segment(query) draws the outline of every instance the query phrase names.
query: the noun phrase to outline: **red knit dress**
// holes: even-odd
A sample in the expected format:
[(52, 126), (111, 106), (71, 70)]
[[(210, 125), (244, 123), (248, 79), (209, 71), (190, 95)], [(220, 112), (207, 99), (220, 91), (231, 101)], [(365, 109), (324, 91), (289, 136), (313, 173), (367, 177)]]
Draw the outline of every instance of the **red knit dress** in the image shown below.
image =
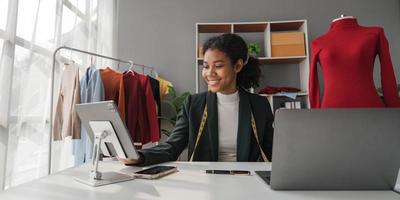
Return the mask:
[[(310, 69), (309, 86), (310, 104), (311, 108), (340, 108), (363, 107), (400, 107), (400, 99), (397, 90), (397, 86), (389, 51), (388, 41), (385, 36), (383, 28), (379, 27), (365, 27), (358, 25), (357, 20), (350, 18), (332, 22), (329, 31), (325, 34), (315, 39), (312, 43), (312, 55)], [(373, 78), (373, 71), (376, 55), (379, 55), (381, 70), (381, 83), (383, 91), (383, 99), (381, 99), (376, 91)], [(319, 62), (322, 69), (324, 82), (324, 95), (321, 102), (317, 67)]]

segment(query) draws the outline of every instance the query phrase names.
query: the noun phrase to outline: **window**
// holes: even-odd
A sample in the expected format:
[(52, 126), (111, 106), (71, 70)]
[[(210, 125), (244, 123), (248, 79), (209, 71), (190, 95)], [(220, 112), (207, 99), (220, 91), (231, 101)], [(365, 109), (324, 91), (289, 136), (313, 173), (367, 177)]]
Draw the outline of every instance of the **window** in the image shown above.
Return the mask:
[(35, 43), (36, 44), (45, 48), (48, 49), (52, 48), (54, 45), (55, 23), (56, 17), (56, 2), (58, 1), (50, 0), (41, 0), (40, 3), (37, 26), (36, 34)]
[(7, 20), (8, 8), (8, 0), (0, 0), (0, 29), (5, 30)]
[(39, 5), (39, 0), (19, 0), (18, 4), (18, 8), (17, 29), (17, 36), (22, 38), (28, 41), (31, 41), (33, 33), (35, 26), (36, 12)]
[[(0, 141), (1, 144), (6, 144), (7, 150), (6, 158), (0, 157), (0, 169), (6, 169), (5, 178), (0, 172), (0, 184), (8, 188), (47, 175), (51, 164), (53, 172), (73, 166), (72, 146), (63, 145), (59, 148), (54, 142), (52, 148), (52, 163), (49, 163), (50, 118), (50, 87), (52, 63), (52, 54), (56, 46), (65, 45), (85, 50), (95, 51), (97, 42), (97, 13), (98, 4), (97, 0), (63, 0), (59, 1), (51, 0), (0, 0), (0, 60), (0, 100), (5, 97), (4, 104), (0, 104), (1, 113), (0, 124), (5, 127), (0, 134), (8, 134), (8, 141)], [(72, 60), (79, 64), (86, 65), (88, 57), (81, 54), (72, 54), (68, 51), (61, 51), (59, 55)], [(58, 92), (59, 75), (61, 71), (57, 67), (54, 88)], [(16, 16), (11, 16), (8, 20), (8, 7), (17, 11)], [(11, 29), (16, 28), (16, 35), (11, 35), (10, 30), (6, 30), (7, 22)], [(57, 9), (57, 2), (62, 3), (62, 9)], [(8, 35), (16, 40), (6, 41)], [(5, 92), (2, 88), (10, 88), (11, 92)], [(10, 100), (10, 107), (8, 108), (8, 100)], [(108, 14), (105, 9), (104, 13)]]
[(64, 4), (63, 8), (62, 23), (62, 34), (64, 34), (68, 32), (72, 31), (76, 24), (77, 25), (80, 21), (81, 23), (81, 20), (78, 15), (77, 15), (73, 12), (66, 6)]
[(46, 102), (49, 79), (49, 69), (42, 66), (49, 66), (50, 59), (35, 53), (31, 54), (29, 50), (17, 45), (15, 49), (14, 68), (11, 97), (9, 132), (7, 164), (6, 188), (32, 180), (47, 174), (48, 158), (48, 134), (49, 130), (45, 122), (47, 116), (42, 113), (49, 108), (44, 102)]
[(74, 7), (78, 8), (78, 10), (84, 14), (86, 14), (86, 1), (78, 0), (70, 0), (70, 2)]
[[(46, 100), (47, 95), (46, 92), (47, 91), (50, 77), (49, 76), (51, 71), (50, 67), (42, 67), (45, 66), (51, 66), (51, 59), (35, 53), (32, 54), (28, 49), (21, 47), (17, 45), (15, 49), (14, 67), (13, 78), (13, 83), (11, 97), (11, 106), (10, 108), (11, 116), (35, 116), (42, 115), (48, 105), (42, 105)], [(20, 111), (24, 109), (24, 113)], [(43, 108), (39, 106), (44, 106)]]
[(1, 58), (3, 47), (3, 41), (4, 40), (0, 39), (0, 58)]
[(19, 0), (18, 9), (17, 32), (17, 36), (22, 38), (33, 43), (48, 49), (52, 48), (54, 45), (55, 21), (56, 17), (56, 1), (52, 0)]
[[(98, 4), (98, 0), (94, 0), (92, 1), (93, 3), (91, 9), (92, 7), (92, 11), (95, 11), (97, 8)], [(96, 13), (97, 13), (97, 12), (96, 11)]]

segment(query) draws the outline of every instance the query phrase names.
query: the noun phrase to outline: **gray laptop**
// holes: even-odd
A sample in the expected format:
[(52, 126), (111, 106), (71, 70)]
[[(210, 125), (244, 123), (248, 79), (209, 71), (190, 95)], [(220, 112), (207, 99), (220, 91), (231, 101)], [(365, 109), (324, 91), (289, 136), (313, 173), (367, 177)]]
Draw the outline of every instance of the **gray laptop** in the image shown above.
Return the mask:
[(270, 183), (272, 189), (281, 190), (385, 190), (394, 189), (400, 166), (400, 109), (316, 109), (314, 110), (280, 110), (276, 112), (272, 165)]

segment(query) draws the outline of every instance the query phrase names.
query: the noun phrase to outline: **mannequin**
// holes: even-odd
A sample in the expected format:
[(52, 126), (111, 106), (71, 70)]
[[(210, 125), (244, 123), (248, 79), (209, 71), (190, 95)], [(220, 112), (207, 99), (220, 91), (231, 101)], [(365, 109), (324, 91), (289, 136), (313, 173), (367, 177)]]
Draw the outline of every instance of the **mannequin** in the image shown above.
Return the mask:
[[(397, 90), (397, 85), (390, 56), (388, 42), (385, 36), (383, 28), (379, 27), (365, 27), (359, 25), (356, 18), (351, 16), (343, 16), (343, 17), (333, 20), (327, 33), (315, 39), (312, 43), (312, 52), (309, 82), (309, 91), (311, 108), (341, 108), (364, 107), (400, 107), (400, 99)], [(379, 96), (376, 90), (373, 78), (373, 71), (376, 55), (379, 55), (381, 70), (381, 83), (383, 90), (383, 101)], [(320, 100), (320, 92), (317, 68), (319, 62), (323, 73), (324, 85), (324, 97)]]

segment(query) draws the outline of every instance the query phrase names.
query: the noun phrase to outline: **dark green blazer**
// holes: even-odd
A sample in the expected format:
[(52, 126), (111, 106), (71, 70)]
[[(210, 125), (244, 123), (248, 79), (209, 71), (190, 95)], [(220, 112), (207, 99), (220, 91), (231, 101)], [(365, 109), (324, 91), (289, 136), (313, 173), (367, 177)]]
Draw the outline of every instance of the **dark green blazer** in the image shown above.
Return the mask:
[[(210, 92), (204, 92), (189, 96), (185, 101), (181, 110), (177, 117), (177, 121), (174, 129), (165, 143), (162, 143), (152, 148), (140, 150), (139, 153), (142, 155), (143, 161), (140, 165), (147, 165), (176, 160), (184, 149), (188, 146), (188, 159), (192, 154), (205, 105), (207, 104), (208, 117), (201, 137), (192, 161), (218, 161), (218, 123), (217, 94)], [(260, 142), (264, 152), (271, 162), (272, 156), (272, 148), (273, 130), (272, 125), (273, 121), (273, 117), (269, 102), (265, 97), (250, 93), (242, 89), (239, 89), (239, 122), (237, 140), (237, 161), (260, 161), (261, 155), (251, 127), (251, 111), (253, 112)], [(226, 126), (231, 126), (234, 124), (226, 124)]]

